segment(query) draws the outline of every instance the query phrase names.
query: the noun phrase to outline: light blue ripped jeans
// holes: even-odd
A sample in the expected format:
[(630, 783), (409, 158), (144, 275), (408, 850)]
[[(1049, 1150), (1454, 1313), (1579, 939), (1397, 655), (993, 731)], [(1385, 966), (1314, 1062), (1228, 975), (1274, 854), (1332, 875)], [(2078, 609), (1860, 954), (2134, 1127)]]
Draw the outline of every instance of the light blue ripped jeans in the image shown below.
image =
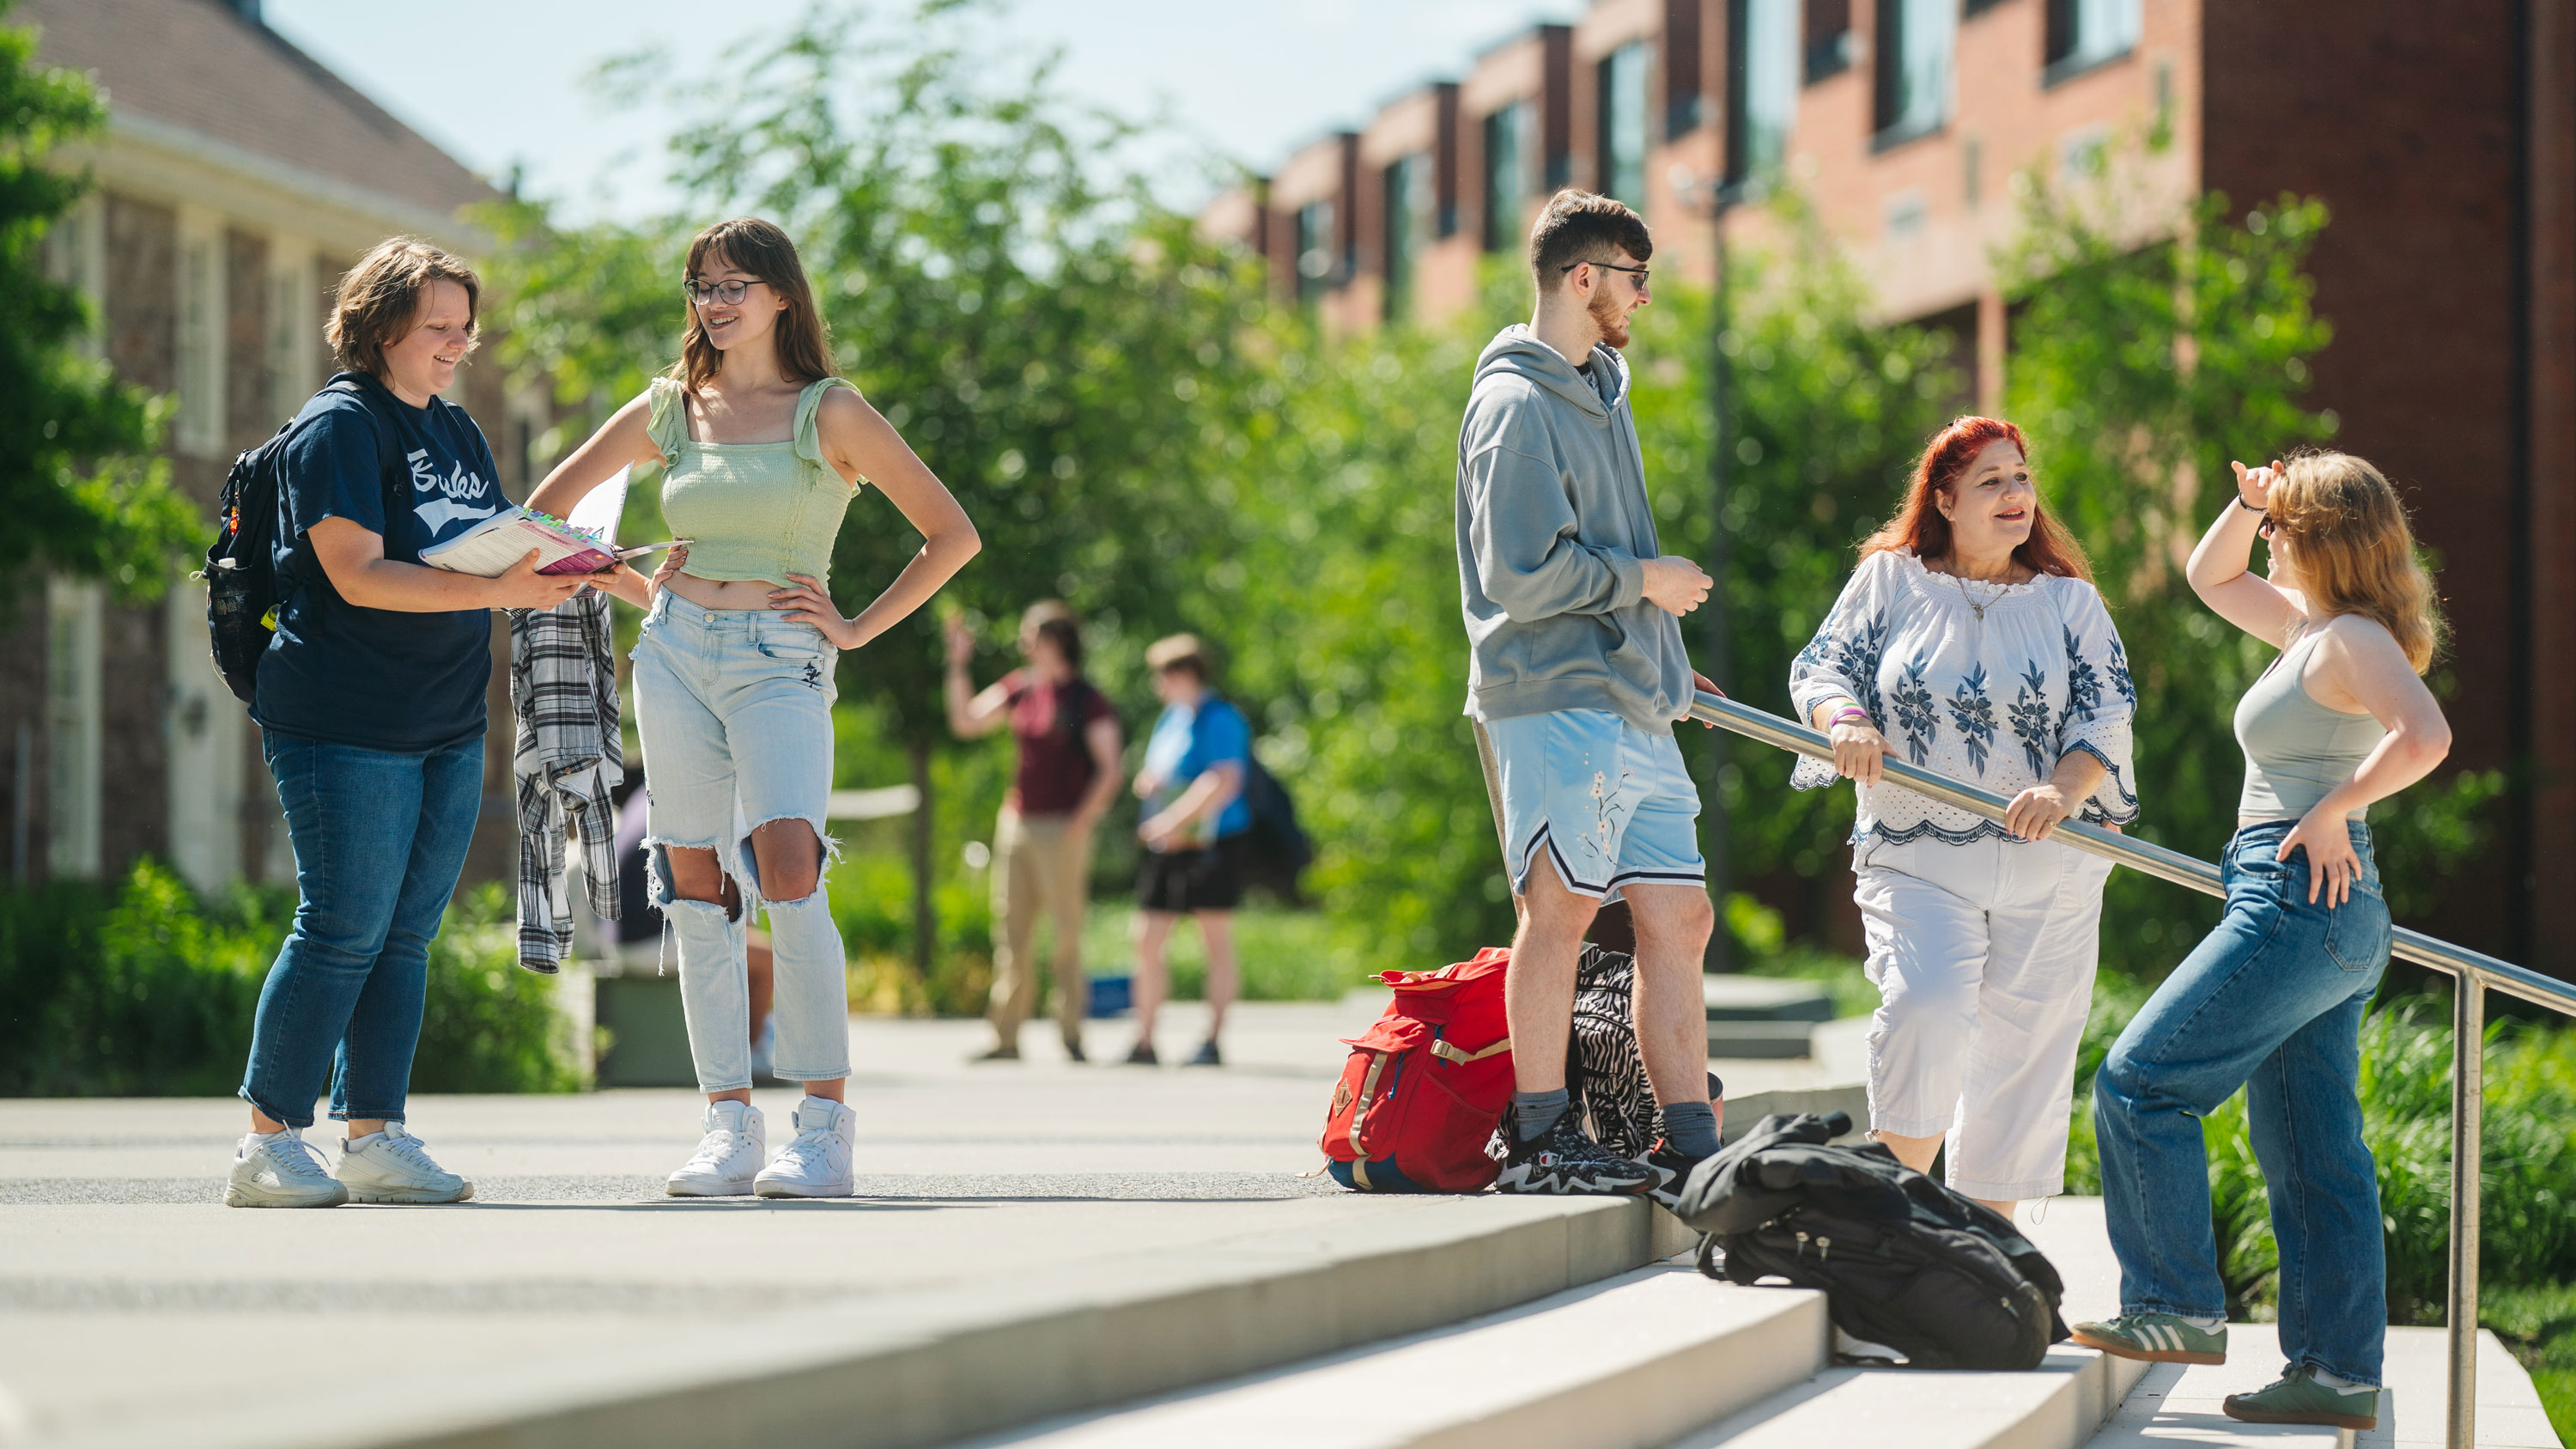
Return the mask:
[[(638, 724), (645, 759), (652, 894), (676, 937), (686, 1019), (699, 1086), (710, 1094), (751, 1086), (746, 936), (749, 912), (765, 905), (775, 966), (776, 1076), (787, 1081), (829, 1081), (850, 1075), (844, 949), (822, 885), (797, 901), (763, 900), (749, 832), (773, 820), (806, 820), (822, 845), (826, 867), (837, 847), (823, 831), (833, 768), (834, 649), (816, 629), (765, 610), (710, 610), (666, 590), (658, 593), (632, 656)], [(676, 899), (666, 853), (670, 848), (710, 849), (741, 891), (742, 913), (731, 917), (722, 904)]]

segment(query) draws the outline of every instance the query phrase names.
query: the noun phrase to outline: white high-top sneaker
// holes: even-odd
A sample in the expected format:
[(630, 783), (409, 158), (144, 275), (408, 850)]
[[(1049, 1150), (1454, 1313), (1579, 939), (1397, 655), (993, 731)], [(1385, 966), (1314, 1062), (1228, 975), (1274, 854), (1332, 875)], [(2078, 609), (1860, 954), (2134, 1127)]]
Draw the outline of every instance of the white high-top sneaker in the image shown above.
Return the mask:
[(705, 1134), (691, 1158), (667, 1179), (666, 1194), (677, 1197), (745, 1196), (753, 1191), (753, 1182), (765, 1151), (765, 1120), (751, 1103), (727, 1100), (708, 1104), (703, 1121)]
[(462, 1202), (472, 1198), (473, 1182), (462, 1176), (444, 1170), (428, 1155), (423, 1144), (398, 1122), (388, 1122), (382, 1132), (344, 1146), (336, 1176), (347, 1188), (352, 1202), (380, 1204), (438, 1204)]
[(273, 1134), (248, 1134), (240, 1140), (224, 1197), (227, 1207), (335, 1207), (349, 1200), (349, 1189), (329, 1174), (316, 1150), (301, 1139), (300, 1130), (290, 1127)]
[(852, 1194), (855, 1114), (847, 1105), (807, 1095), (793, 1114), (798, 1134), (755, 1179), (754, 1190), (761, 1197), (778, 1198), (846, 1197)]

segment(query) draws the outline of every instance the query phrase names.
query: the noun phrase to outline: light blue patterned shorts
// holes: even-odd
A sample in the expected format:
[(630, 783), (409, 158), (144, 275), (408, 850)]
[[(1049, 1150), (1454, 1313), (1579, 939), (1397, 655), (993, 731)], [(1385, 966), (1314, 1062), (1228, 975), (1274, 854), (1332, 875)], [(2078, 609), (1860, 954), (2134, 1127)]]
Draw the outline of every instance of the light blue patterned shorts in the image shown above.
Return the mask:
[(1650, 734), (1609, 710), (1565, 710), (1486, 722), (1499, 771), (1504, 835), (1514, 894), (1526, 894), (1532, 860), (1544, 848), (1558, 877), (1571, 892), (1600, 900), (1616, 899), (1627, 883), (1704, 886), (1705, 866), (1695, 831), (1701, 802), (1674, 736)]

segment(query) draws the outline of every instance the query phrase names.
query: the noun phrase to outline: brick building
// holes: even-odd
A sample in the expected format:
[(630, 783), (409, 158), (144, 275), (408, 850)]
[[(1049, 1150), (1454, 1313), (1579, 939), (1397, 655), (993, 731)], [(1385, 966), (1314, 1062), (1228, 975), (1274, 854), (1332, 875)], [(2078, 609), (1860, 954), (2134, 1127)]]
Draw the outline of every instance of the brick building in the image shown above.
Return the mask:
[[(1991, 407), (2010, 361), (2007, 314), (1989, 259), (2017, 221), (2007, 180), (2024, 167), (2069, 171), (2154, 119), (2171, 127), (2173, 146), (2142, 164), (2147, 210), (2213, 188), (2248, 206), (2286, 190), (2323, 197), (2335, 217), (2312, 256), (2318, 303), (2337, 339), (2315, 365), (2310, 403), (2340, 414), (2340, 445), (2376, 460), (2408, 488), (2456, 630), (2453, 767), (2517, 769), (2521, 784), (2496, 809), (2493, 869), (2465, 872), (2432, 930), (2576, 978), (2576, 935), (2543, 927), (2544, 892), (2576, 883), (2576, 0), (2469, 0), (2435, 10), (2383, 0), (1597, 0), (1579, 20), (1502, 37), (1464, 74), (1397, 96), (1360, 129), (1323, 135), (1205, 217), (1266, 257), (1278, 296), (1304, 298), (1337, 331), (1452, 312), (1472, 296), (1480, 257), (1516, 253), (1536, 206), (1560, 184), (1601, 189), (1639, 206), (1657, 230), (1657, 271), (1705, 281), (1712, 275), (1711, 195), (1776, 165), (1794, 178), (1873, 283), (1882, 316), (1949, 325), (1972, 351), (1977, 396)], [(1750, 239), (1766, 218), (1729, 212), (1729, 237)]]
[[(37, 27), (40, 61), (89, 73), (111, 100), (108, 127), (64, 158), (92, 170), (95, 188), (50, 236), (52, 265), (87, 294), (102, 326), (92, 342), (126, 380), (177, 400), (167, 445), (174, 483), (208, 512), (234, 455), (268, 437), (332, 371), (322, 331), (336, 277), (384, 236), (411, 232), (472, 255), (480, 240), (459, 209), (495, 195), (486, 183), (261, 24), (257, 0), (22, 0), (5, 22)], [(28, 588), (0, 632), (0, 796), (8, 800), (12, 878), (117, 877), (143, 854), (167, 859), (200, 888), (241, 878), (291, 880), (293, 863), (251, 722), (211, 670), (200, 587), (180, 578), (158, 604), (122, 606), (99, 584), (59, 578)], [(524, 497), (537, 400), (505, 398), (498, 369), (484, 364), (461, 373), (457, 396), (490, 434), (510, 492)], [(468, 878), (506, 873), (511, 835), (507, 749), (487, 761), (486, 813), (504, 828), (479, 833)], [(506, 674), (496, 678), (496, 716), (507, 724)]]

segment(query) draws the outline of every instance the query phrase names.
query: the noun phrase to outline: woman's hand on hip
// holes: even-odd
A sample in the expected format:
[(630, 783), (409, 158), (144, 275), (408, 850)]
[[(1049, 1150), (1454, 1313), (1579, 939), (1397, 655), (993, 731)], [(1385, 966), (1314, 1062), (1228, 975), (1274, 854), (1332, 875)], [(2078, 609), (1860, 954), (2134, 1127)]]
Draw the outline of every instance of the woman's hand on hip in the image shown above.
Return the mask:
[(2361, 865), (2353, 845), (2346, 816), (2313, 810), (2303, 817), (2283, 840), (2276, 852), (2276, 860), (2287, 861), (2301, 847), (2307, 850), (2309, 870), (2309, 903), (2316, 904), (2321, 896), (2329, 910), (2348, 902)]
[(2007, 806), (2004, 824), (2017, 838), (2033, 841), (2047, 840), (2057, 826), (2072, 815), (2074, 809), (2062, 791), (2053, 783), (2044, 782), (2021, 791)]
[(826, 591), (815, 577), (791, 572), (786, 576), (794, 582), (791, 587), (771, 590), (768, 607), (784, 611), (782, 617), (788, 622), (812, 625), (839, 649), (855, 649), (867, 642), (859, 637), (853, 621), (842, 616)]
[(1864, 786), (1873, 787), (1880, 782), (1882, 761), (1890, 752), (1889, 743), (1873, 725), (1854, 719), (1833, 725), (1828, 736), (1834, 748), (1833, 764), (1839, 776), (1854, 779)]

